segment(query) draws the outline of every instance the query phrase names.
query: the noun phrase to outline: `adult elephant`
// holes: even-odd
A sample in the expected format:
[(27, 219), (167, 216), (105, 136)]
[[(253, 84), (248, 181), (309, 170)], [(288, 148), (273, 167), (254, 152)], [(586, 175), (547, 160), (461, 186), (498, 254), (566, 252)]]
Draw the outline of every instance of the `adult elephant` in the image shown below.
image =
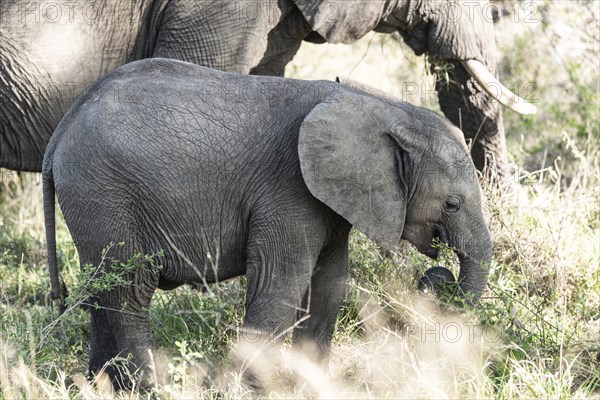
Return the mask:
[(399, 32), (416, 54), (429, 53), (437, 66), (442, 64), (453, 73), (449, 82), (439, 79), (436, 85), (442, 110), (449, 119), (463, 130), (465, 137), (473, 143), (471, 153), (476, 167), (481, 171), (487, 164), (495, 166), (496, 175), (503, 179), (508, 176), (504, 132), (500, 108), (494, 97), (520, 112), (531, 113), (535, 108), (511, 94), (493, 78), (496, 72), (494, 31), (485, 2), (467, 2), (415, 0), (371, 0), (359, 1), (289, 0), (224, 2), (216, 0), (109, 0), (105, 2), (42, 2), (31, 0), (0, 0), (0, 103), (0, 167), (26, 171), (40, 171), (44, 150), (51, 134), (70, 104), (86, 87), (117, 66), (133, 60), (151, 57), (173, 58), (232, 72), (272, 75), (282, 75), (286, 64), (293, 58), (303, 40), (316, 42), (351, 43), (370, 31)]

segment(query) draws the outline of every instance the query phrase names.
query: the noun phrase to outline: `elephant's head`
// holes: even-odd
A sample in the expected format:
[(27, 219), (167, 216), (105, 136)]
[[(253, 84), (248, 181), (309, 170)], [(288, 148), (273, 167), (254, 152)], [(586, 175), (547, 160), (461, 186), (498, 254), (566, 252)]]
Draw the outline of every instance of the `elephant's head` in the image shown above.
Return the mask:
[(401, 238), (409, 241), (421, 252), (433, 258), (437, 258), (437, 250), (430, 245), (436, 238), (454, 248), (460, 260), (459, 286), (476, 301), (485, 289), (491, 255), (491, 239), (483, 217), (480, 190), (474, 167), (460, 131), (448, 121), (430, 111), (401, 102), (355, 85), (340, 85), (340, 89), (314, 108), (301, 124), (299, 139), (299, 154), (304, 180), (313, 195), (347, 220), (360, 231), (386, 248), (393, 249)]
[(428, 53), (432, 62), (432, 71), (438, 74), (436, 85), (440, 106), (446, 117), (462, 130), (466, 138), (472, 140), (471, 154), (476, 167), (480, 170), (491, 164), (502, 168), (496, 171), (504, 181), (508, 176), (503, 124), (499, 105), (494, 99), (516, 111), (525, 114), (535, 113), (535, 107), (512, 93), (496, 79), (496, 57), (495, 38), (491, 9), (487, 1), (437, 0), (370, 0), (366, 1), (294, 0), (313, 30), (319, 34), (325, 41), (335, 43), (351, 43), (372, 30), (384, 32), (399, 32), (406, 42), (418, 55)]

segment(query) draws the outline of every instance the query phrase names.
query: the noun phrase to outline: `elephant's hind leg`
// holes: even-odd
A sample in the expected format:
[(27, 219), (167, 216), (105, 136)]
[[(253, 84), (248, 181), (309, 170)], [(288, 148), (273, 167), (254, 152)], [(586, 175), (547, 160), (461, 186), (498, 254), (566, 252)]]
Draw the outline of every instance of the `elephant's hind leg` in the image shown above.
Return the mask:
[[(108, 374), (116, 389), (131, 387), (131, 374), (138, 378), (137, 387), (146, 385), (147, 381), (146, 369), (150, 361), (150, 352), (153, 348), (153, 340), (151, 332), (148, 310), (153, 293), (159, 282), (159, 274), (155, 267), (142, 260), (132, 259), (133, 255), (142, 252), (133, 245), (126, 243), (122, 246), (114, 246), (106, 253), (105, 258), (91, 265), (102, 265), (94, 280), (109, 288), (93, 294), (89, 299), (89, 307), (91, 314), (91, 349), (89, 369), (93, 375), (103, 370)], [(120, 276), (122, 281), (115, 280), (116, 276)]]

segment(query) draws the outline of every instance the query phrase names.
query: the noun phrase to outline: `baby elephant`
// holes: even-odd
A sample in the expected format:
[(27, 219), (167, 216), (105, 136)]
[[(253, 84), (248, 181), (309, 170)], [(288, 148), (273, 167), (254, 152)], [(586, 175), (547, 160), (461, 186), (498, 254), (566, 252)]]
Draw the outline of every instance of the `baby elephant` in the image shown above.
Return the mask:
[[(225, 73), (174, 60), (148, 59), (118, 68), (94, 85), (76, 101), (53, 134), (43, 161), (44, 204), (50, 269), (54, 296), (59, 292), (55, 239), (54, 202), (55, 192), (82, 262), (113, 269), (115, 260), (125, 262), (137, 254), (161, 254), (157, 262), (130, 272), (130, 284), (95, 293), (91, 299), (91, 372), (100, 370), (111, 358), (130, 356), (129, 368), (145, 369), (153, 343), (147, 311), (155, 288), (170, 289), (186, 283), (211, 283), (247, 274), (246, 311), (243, 329), (266, 341), (279, 339), (292, 330), (294, 346), (323, 362), (328, 358), (337, 312), (344, 297), (348, 268), (348, 236), (352, 225), (385, 248), (392, 249), (404, 238), (429, 257), (438, 257), (432, 242), (435, 238), (455, 248), (460, 261), (459, 285), (465, 297), (475, 303), (485, 288), (491, 254), (490, 236), (482, 214), (480, 192), (474, 168), (461, 132), (442, 117), (352, 82), (306, 81)], [(107, 369), (116, 386), (123, 384), (117, 370)], [(103, 250), (115, 242), (123, 245), (113, 246), (105, 258)]]

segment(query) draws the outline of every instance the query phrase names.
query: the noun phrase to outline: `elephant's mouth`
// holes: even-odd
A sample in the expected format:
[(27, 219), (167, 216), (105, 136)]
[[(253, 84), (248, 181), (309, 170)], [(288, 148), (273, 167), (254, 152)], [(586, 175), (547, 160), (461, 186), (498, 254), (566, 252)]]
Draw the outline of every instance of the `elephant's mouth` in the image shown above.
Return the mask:
[(408, 237), (404, 236), (403, 239), (407, 240), (416, 247), (417, 251), (422, 254), (432, 259), (436, 260), (439, 255), (439, 249), (436, 244), (435, 236), (432, 236), (430, 241), (425, 240), (421, 240), (415, 241)]
[(448, 244), (448, 237), (443, 226), (438, 224), (428, 226), (427, 234), (423, 231), (419, 232), (411, 231), (409, 233), (409, 229), (405, 229), (402, 238), (413, 244), (420, 253), (434, 260), (438, 259), (440, 251), (439, 244), (442, 243)]
[(421, 253), (434, 260), (438, 260), (437, 259), (439, 255), (439, 249), (434, 247), (430, 247), (424, 251), (421, 251)]
[(420, 252), (425, 255), (435, 260), (439, 257), (440, 249), (436, 244), (443, 243), (448, 245), (448, 236), (445, 229), (442, 225), (435, 225), (432, 231), (430, 244), (425, 249), (421, 249)]

